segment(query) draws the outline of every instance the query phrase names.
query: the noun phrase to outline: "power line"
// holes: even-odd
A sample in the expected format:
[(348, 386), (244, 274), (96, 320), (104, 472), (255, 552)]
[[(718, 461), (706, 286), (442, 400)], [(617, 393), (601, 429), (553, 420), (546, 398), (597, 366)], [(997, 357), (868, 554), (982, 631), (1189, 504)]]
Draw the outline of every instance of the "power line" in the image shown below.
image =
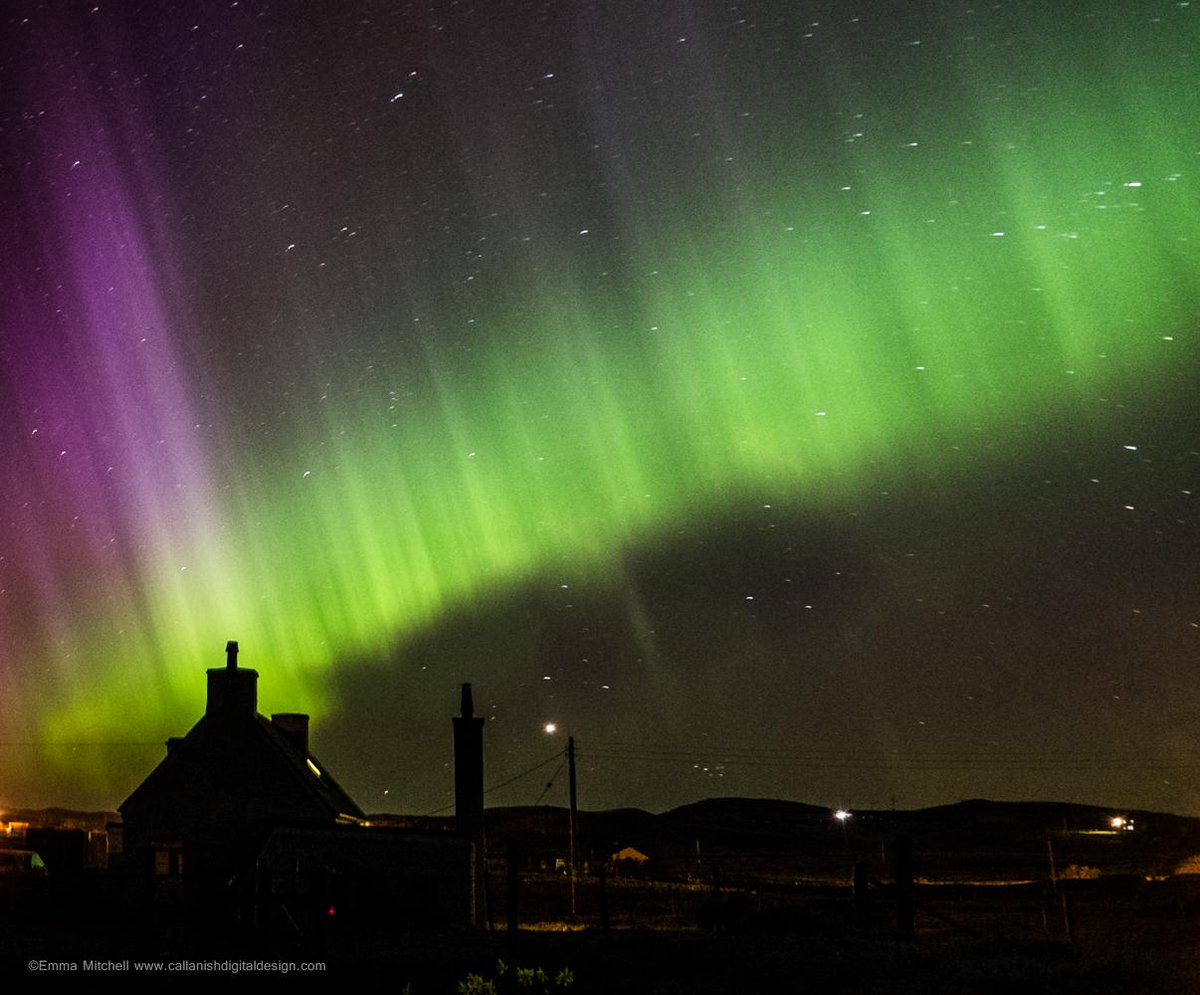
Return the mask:
[(15, 747), (49, 748), (56, 747), (85, 748), (105, 747), (140, 748), (154, 747), (161, 748), (166, 740), (160, 740), (141, 742), (129, 742), (113, 741), (109, 742), (83, 741), (76, 742), (68, 741), (14, 741), (0, 742), (0, 748)]
[(552, 788), (555, 781), (566, 765), (567, 761), (565, 757), (556, 770), (537, 799), (533, 802), (534, 807), (540, 805), (542, 801)]
[(1138, 771), (1180, 771), (1200, 769), (1200, 762), (1192, 763), (1167, 762), (1148, 760), (1126, 761), (1031, 761), (1014, 758), (989, 760), (985, 759), (950, 762), (918, 758), (859, 758), (848, 760), (829, 758), (780, 758), (765, 760), (742, 759), (713, 754), (700, 760), (694, 753), (686, 755), (643, 755), (623, 753), (588, 752), (587, 759), (656, 764), (718, 765), (763, 768), (811, 768), (827, 770), (967, 771), (982, 770), (1044, 771), (1049, 772), (1078, 770), (1087, 771), (1115, 770)]
[(485, 790), (485, 795), (514, 783), (544, 767), (560, 757), (564, 756), (565, 751), (561, 751), (523, 772), (514, 776), (507, 780), (486, 789)]
[[(506, 780), (485, 789), (485, 795), (514, 783), (544, 767), (563, 756), (566, 751), (561, 751), (540, 762), (534, 766)], [(450, 803), (437, 809), (425, 813), (426, 817), (434, 816), (452, 810), (455, 806), (455, 802), (451, 801)]]
[(1200, 757), (1195, 761), (1168, 760), (1145, 754), (1101, 755), (1083, 751), (1034, 751), (1004, 752), (980, 750), (935, 751), (841, 750), (833, 748), (816, 748), (799, 751), (782, 751), (631, 743), (612, 741), (587, 752), (587, 759), (639, 763), (772, 767), (815, 768), (838, 770), (920, 770), (924, 771), (985, 770), (1059, 771), (1076, 770), (1129, 770), (1182, 771), (1200, 769)]
[(636, 752), (640, 754), (677, 753), (703, 754), (750, 758), (767, 758), (871, 756), (920, 757), (943, 759), (963, 759), (998, 756), (1026, 759), (1047, 759), (1052, 760), (1084, 757), (1102, 762), (1120, 762), (1132, 759), (1145, 759), (1145, 754), (1098, 754), (1093, 750), (1021, 750), (1003, 751), (988, 749), (958, 750), (919, 750), (822, 748), (816, 747), (799, 750), (776, 750), (757, 748), (744, 748), (703, 744), (651, 744), (614, 740), (599, 744), (596, 752)]

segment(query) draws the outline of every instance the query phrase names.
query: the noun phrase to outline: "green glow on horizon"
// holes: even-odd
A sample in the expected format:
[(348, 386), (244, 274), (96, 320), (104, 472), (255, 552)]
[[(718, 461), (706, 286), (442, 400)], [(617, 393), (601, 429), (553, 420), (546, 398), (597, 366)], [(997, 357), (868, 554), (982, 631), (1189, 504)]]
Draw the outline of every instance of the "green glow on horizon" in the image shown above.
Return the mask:
[[(221, 509), (206, 516), (218, 529), (154, 537), (137, 587), (106, 592), (62, 626), (61, 678), (40, 702), (39, 736), (56, 741), (155, 738), (179, 732), (201, 711), (204, 666), (218, 666), (225, 638), (241, 640), (244, 662), (264, 673), (263, 704), (328, 714), (337, 708), (325, 679), (337, 661), (385, 658), (444, 613), (522, 581), (567, 572), (602, 579), (614, 572), (624, 549), (668, 535), (680, 522), (783, 493), (798, 506), (831, 507), (862, 490), (876, 465), (903, 464), (906, 473), (936, 472), (952, 437), (971, 425), (1006, 442), (1083, 415), (1079, 399), (1109, 382), (1171, 369), (1184, 337), (1194, 334), (1193, 289), (1200, 218), (1194, 147), (1154, 145), (1153, 133), (1183, 134), (1184, 125), (1150, 106), (1127, 111), (1063, 99), (1061, 129), (1037, 143), (1015, 141), (1023, 122), (984, 115), (983, 131), (952, 137), (954, 158), (891, 145), (847, 158), (845, 176), (800, 177), (730, 207), (727, 230), (696, 237), (682, 211), (674, 232), (646, 234), (632, 258), (637, 284), (620, 288), (621, 322), (599, 303), (611, 291), (586, 285), (566, 263), (528, 307), (533, 323), (507, 315), (481, 320), (478, 352), (438, 352), (420, 372), (381, 361), (329, 389), (294, 399), (295, 438), (273, 445), (229, 431)], [(103, 751), (52, 758), (96, 778), (110, 769)], [(411, 316), (395, 315), (396, 336), (411, 334)], [(805, 226), (817, 206), (823, 225)], [(86, 654), (87, 669), (66, 664)], [(337, 329), (309, 328), (318, 339)]]

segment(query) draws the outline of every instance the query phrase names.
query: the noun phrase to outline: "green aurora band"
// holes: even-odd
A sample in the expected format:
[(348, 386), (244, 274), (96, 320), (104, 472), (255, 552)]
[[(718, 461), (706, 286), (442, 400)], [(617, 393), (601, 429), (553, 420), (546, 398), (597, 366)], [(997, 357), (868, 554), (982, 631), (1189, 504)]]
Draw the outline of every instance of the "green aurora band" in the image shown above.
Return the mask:
[[(811, 134), (746, 140), (728, 175), (712, 164), (695, 190), (664, 194), (663, 225), (642, 224), (634, 207), (612, 196), (624, 269), (597, 283), (571, 256), (546, 254), (532, 292), (462, 329), (469, 348), (447, 348), (444, 326), (423, 352), (423, 364), (372, 356), (331, 375), (312, 364), (288, 399), (287, 430), (266, 441), (234, 418), (219, 426), (220, 449), (207, 452), (215, 496), (204, 525), (156, 526), (128, 583), (93, 593), (57, 623), (55, 664), (44, 686), (21, 680), (43, 757), (89, 785), (129, 786), (120, 746), (80, 751), (70, 744), (160, 740), (196, 718), (205, 664), (218, 665), (221, 640), (238, 638), (248, 665), (269, 668), (262, 703), (327, 715), (338, 709), (327, 677), (340, 660), (396, 660), (407, 639), (483, 596), (560, 572), (618, 583), (623, 551), (668, 535), (683, 522), (768, 499), (826, 508), (858, 499), (880, 465), (902, 464), (913, 478), (955, 471), (953, 446), (966, 426), (1002, 454), (1051, 426), (1080, 422), (1112, 382), (1140, 382), (1169, 402), (1169, 374), (1194, 357), (1200, 215), (1194, 93), (1148, 54), (1109, 66), (1103, 51), (1071, 56), (1074, 69), (998, 103), (976, 79), (994, 79), (1003, 58), (942, 85), (963, 95), (947, 121), (908, 134), (847, 104), (819, 159), (805, 154)], [(297, 337), (317, 343), (337, 334), (296, 302)], [(400, 336), (421, 332), (403, 306), (390, 316)], [(1063, 54), (1048, 42), (1030, 65), (1051, 67)], [(581, 247), (612, 234), (577, 234)]]

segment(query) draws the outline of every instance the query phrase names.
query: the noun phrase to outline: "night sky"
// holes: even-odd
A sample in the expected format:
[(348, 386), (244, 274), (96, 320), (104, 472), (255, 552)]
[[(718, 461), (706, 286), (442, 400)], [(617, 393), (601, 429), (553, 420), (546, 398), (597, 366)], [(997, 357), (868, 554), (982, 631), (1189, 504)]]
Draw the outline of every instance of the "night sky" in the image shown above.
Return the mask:
[[(450, 723), (464, 679), (487, 717), (488, 785), (546, 766), (488, 795), (488, 804), (529, 804), (541, 797), (569, 733), (579, 742), (581, 805), (663, 808), (711, 795), (763, 795), (834, 805), (915, 807), (973, 797), (1054, 799), (1200, 813), (1200, 3), (590, 0), (393, 3), (125, 2), (5, 4), (0, 60), (0, 804), (117, 805), (203, 712), (205, 668), (222, 666), (227, 638), (260, 674), (260, 711), (311, 711), (315, 751), (366, 811), (430, 812), (451, 802)], [(544, 800), (566, 802), (561, 772)]]

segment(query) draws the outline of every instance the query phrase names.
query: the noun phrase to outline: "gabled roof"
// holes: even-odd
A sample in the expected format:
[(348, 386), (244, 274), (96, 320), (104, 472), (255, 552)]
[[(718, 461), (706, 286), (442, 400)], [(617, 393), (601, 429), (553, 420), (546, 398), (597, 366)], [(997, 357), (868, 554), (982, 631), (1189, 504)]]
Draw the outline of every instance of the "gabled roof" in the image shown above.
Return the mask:
[(256, 712), (255, 718), (257, 726), (274, 745), (288, 760), (293, 770), (298, 773), (303, 783), (316, 794), (335, 817), (350, 816), (356, 819), (364, 818), (363, 812), (312, 754), (300, 748), (269, 719)]
[(246, 763), (270, 765), (274, 773), (288, 778), (331, 822), (343, 817), (363, 819), (363, 812), (315, 757), (303, 749), (266, 717), (256, 712), (249, 721), (239, 721), (232, 729), (226, 722), (214, 722), (208, 714), (201, 718), (183, 738), (173, 741), (166, 756), (118, 808), (122, 815), (131, 804), (150, 803), (188, 777), (190, 769), (220, 755), (227, 737), (236, 736)]
[(296, 819), (324, 824), (363, 818), (363, 813), (307, 749), (308, 716), (282, 713), (269, 720), (257, 712), (257, 670), (238, 667), (238, 642), (227, 642), (225, 668), (207, 670), (207, 701), (205, 714), (183, 738), (168, 741), (168, 754), (119, 807), (124, 817), (129, 809), (155, 813), (174, 823), (194, 826)]

